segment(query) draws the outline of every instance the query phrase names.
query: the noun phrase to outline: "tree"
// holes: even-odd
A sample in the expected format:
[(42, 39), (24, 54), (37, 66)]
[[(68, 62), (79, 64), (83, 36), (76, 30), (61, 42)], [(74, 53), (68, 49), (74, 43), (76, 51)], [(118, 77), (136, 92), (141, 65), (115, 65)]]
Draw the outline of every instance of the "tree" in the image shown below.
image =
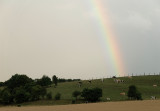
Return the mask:
[(1, 102), (4, 104), (10, 104), (12, 101), (12, 96), (9, 90), (7, 89), (3, 89), (5, 90), (1, 91)]
[(100, 97), (102, 97), (102, 89), (100, 88), (96, 88), (90, 89), (87, 88), (83, 89), (81, 96), (85, 98), (84, 99), (88, 101), (93, 102), (99, 101)]
[(0, 87), (4, 86), (4, 83), (2, 82), (0, 82)]
[(28, 83), (32, 82), (32, 79), (25, 75), (22, 75), (17, 74), (13, 75), (7, 82), (6, 80), (6, 86), (7, 84), (8, 88), (13, 89), (17, 87), (23, 86)]
[(129, 99), (131, 99), (142, 100), (141, 93), (137, 90), (136, 86), (132, 85), (130, 86), (129, 87), (128, 94), (127, 94)]
[(39, 81), (38, 79), (37, 83), (38, 85), (45, 86), (51, 85), (51, 83), (52, 83), (50, 78), (48, 76), (44, 75), (43, 76)]
[(72, 94), (73, 98), (74, 96), (77, 101), (77, 97), (82, 94), (81, 93), (80, 91), (74, 91)]
[(41, 95), (43, 94), (41, 94), (42, 88), (42, 86), (38, 85), (34, 86), (33, 86), (31, 90), (31, 98), (34, 102), (34, 100), (39, 100)]
[(44, 99), (44, 98), (47, 93), (47, 92), (46, 88), (42, 87), (41, 89), (41, 93), (40, 94), (43, 99)]
[(20, 103), (27, 102), (30, 98), (30, 93), (25, 91), (26, 90), (22, 87), (18, 87), (20, 88), (16, 88), (15, 91), (16, 91), (15, 96), (14, 98), (16, 103)]
[(57, 86), (58, 80), (58, 79), (55, 74), (52, 78), (52, 80), (55, 85), (56, 86)]

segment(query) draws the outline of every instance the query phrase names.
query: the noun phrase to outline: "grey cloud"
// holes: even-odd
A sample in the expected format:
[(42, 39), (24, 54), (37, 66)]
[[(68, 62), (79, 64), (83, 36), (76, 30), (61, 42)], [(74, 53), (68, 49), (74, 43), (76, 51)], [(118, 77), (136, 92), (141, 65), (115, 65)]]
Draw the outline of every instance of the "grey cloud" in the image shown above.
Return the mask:
[[(115, 68), (111, 65), (112, 61), (105, 54), (107, 47), (104, 43), (104, 39), (97, 35), (97, 24), (95, 20), (97, 16), (93, 9), (93, 5), (85, 0), (34, 0), (26, 0), (28, 1), (20, 0), (11, 1), (7, 0), (0, 0), (0, 68), (1, 66), (0, 74), (1, 76), (0, 81), (3, 81), (9, 78), (12, 74), (19, 73), (24, 73), (34, 78), (40, 77), (44, 74), (51, 76), (54, 74), (61, 77), (72, 78), (88, 78), (105, 77), (115, 75)], [(124, 63), (127, 70), (126, 74), (130, 73), (159, 72), (160, 60), (159, 58), (160, 54), (159, 50), (160, 48), (159, 42), (160, 16), (160, 4), (159, 0), (136, 0), (132, 1), (126, 0), (101, 0), (104, 12), (108, 10), (110, 21), (111, 23), (118, 42), (119, 48), (123, 56)]]

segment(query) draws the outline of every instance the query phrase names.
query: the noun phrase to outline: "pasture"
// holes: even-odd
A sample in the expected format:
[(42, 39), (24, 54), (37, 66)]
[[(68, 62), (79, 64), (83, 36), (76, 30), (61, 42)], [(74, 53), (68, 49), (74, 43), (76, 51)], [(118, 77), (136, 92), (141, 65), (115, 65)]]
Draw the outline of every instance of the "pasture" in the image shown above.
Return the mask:
[[(102, 88), (103, 92), (103, 96), (101, 99), (102, 101), (106, 101), (106, 97), (111, 98), (111, 101), (122, 101), (127, 99), (127, 95), (120, 95), (120, 93), (125, 93), (127, 94), (129, 84), (130, 85), (136, 85), (138, 89), (142, 94), (143, 99), (150, 99), (151, 96), (155, 96), (158, 98), (160, 98), (160, 76), (158, 75), (152, 75), (148, 76), (135, 76), (131, 78), (125, 77), (117, 78), (124, 81), (125, 82), (120, 83), (116, 83), (113, 78), (104, 79), (103, 83), (102, 80), (98, 79), (96, 80), (91, 80), (91, 82), (90, 84), (87, 80), (83, 81), (81, 87), (79, 87), (78, 82), (74, 82), (60, 83), (55, 89), (53, 86), (49, 88), (48, 87), (48, 92), (52, 91), (53, 98), (57, 92), (61, 93), (62, 97), (60, 98), (64, 100), (69, 100), (73, 99), (72, 96), (72, 92), (76, 90), (78, 91), (82, 91), (85, 88), (90, 88), (97, 87)], [(152, 86), (154, 85), (158, 85), (156, 87)], [(79, 99), (81, 99), (80, 97)]]
[[(52, 92), (53, 100), (42, 100), (31, 102), (24, 103), (21, 105), (58, 105), (71, 104), (74, 99), (72, 96), (73, 91), (78, 90), (76, 91), (81, 91), (85, 88), (92, 88), (97, 87), (102, 88), (103, 92), (103, 95), (101, 99), (101, 102), (106, 102), (106, 101), (110, 102), (115, 101), (125, 101), (128, 99), (127, 95), (128, 87), (131, 85), (136, 85), (137, 88), (142, 95), (142, 98), (145, 100), (150, 100), (151, 98), (151, 96), (156, 96), (157, 100), (158, 99), (160, 98), (160, 75), (151, 75), (147, 76), (135, 76), (131, 78), (127, 77), (125, 77), (115, 78), (116, 79), (122, 80), (125, 82), (121, 82), (119, 83), (115, 82), (114, 78), (108, 78), (102, 80), (100, 79), (95, 80), (91, 80), (91, 83), (86, 80), (82, 81), (82, 84), (80, 88), (79, 85), (78, 81), (72, 82), (70, 82), (58, 83), (58, 85), (55, 89), (54, 85), (51, 85), (51, 87), (47, 88), (47, 92)], [(59, 100), (54, 100), (54, 96), (58, 93), (61, 93), (61, 99)], [(83, 98), (79, 97), (78, 96), (77, 104), (84, 103)]]

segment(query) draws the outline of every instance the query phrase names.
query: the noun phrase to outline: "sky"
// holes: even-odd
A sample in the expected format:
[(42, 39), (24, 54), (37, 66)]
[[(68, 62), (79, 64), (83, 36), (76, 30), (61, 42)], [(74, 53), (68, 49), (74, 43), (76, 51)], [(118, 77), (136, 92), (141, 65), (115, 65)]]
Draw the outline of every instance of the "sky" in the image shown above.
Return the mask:
[[(160, 31), (160, 0), (0, 0), (0, 81), (8, 80), (11, 76), (17, 73), (20, 74), (25, 74), (32, 78), (40, 78), (44, 75), (51, 77), (56, 74), (60, 78), (75, 78), (86, 79), (99, 78), (123, 75), (140, 74), (151, 74), (160, 72)], [(114, 36), (106, 36), (106, 38), (114, 39), (116, 44), (111, 44), (117, 46), (117, 50), (121, 56), (119, 58), (122, 62), (121, 67), (118, 63), (116, 57), (120, 56), (115, 54), (113, 58), (109, 51), (108, 43), (102, 33), (104, 32), (108, 33), (109, 28)], [(116, 64), (118, 68), (124, 67), (124, 73), (121, 75), (115, 67)], [(98, 19), (99, 15), (111, 25), (108, 25), (101, 21), (103, 19)], [(106, 31), (100, 24), (104, 24), (107, 28)], [(117, 51), (112, 47), (110, 46), (110, 50)], [(102, 10), (104, 14), (100, 14)]]

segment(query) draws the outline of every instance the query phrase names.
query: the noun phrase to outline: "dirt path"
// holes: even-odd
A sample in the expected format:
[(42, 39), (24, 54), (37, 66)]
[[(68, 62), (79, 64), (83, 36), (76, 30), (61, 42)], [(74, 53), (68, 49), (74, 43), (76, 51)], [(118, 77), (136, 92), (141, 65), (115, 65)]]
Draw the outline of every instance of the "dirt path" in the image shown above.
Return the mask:
[(137, 101), (115, 102), (98, 103), (88, 104), (69, 105), (50, 106), (34, 106), (18, 107), (2, 107), (1, 106), (0, 111), (160, 111), (160, 100), (152, 100), (154, 101), (149, 100), (147, 101)]

